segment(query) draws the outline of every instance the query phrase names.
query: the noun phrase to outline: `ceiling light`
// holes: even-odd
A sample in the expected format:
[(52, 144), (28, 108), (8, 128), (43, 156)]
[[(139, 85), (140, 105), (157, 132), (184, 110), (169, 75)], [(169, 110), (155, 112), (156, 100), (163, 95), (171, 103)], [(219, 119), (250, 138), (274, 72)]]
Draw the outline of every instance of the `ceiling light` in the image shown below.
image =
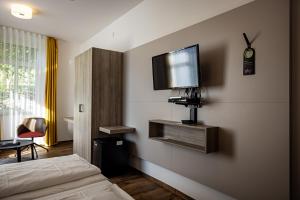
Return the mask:
[(31, 8), (28, 6), (23, 5), (19, 4), (13, 4), (11, 7), (11, 14), (16, 17), (23, 19), (32, 19), (32, 8)]

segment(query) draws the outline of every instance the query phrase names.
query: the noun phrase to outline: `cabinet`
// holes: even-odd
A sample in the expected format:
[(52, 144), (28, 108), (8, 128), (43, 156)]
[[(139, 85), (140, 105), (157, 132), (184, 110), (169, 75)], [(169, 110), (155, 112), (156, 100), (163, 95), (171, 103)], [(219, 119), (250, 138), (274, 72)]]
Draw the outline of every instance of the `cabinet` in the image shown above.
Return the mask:
[(107, 137), (109, 138), (95, 139), (93, 145), (93, 161), (92, 163), (97, 166), (101, 169), (101, 173), (107, 177), (115, 175), (120, 175), (126, 171), (128, 167), (128, 161), (129, 157), (128, 150), (128, 142), (121, 137), (122, 138), (116, 137)]
[(91, 162), (92, 152), (92, 141), (98, 137), (99, 137), (99, 126), (116, 126), (122, 124), (122, 76), (123, 54), (118, 52), (95, 48), (91, 48), (75, 58), (75, 77), (74, 122), (73, 151), (82, 157)]

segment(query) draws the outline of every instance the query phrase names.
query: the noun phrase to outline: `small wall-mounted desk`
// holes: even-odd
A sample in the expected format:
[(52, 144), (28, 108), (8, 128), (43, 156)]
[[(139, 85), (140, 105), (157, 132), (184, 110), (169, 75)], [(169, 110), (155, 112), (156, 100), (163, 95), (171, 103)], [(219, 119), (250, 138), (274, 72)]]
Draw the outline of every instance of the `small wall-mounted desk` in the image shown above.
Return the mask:
[(205, 153), (217, 152), (218, 148), (218, 127), (209, 126), (203, 125), (189, 125), (178, 122), (163, 120), (149, 120), (149, 138), (158, 141), (175, 145), (195, 150)]
[(99, 131), (107, 134), (122, 134), (131, 133), (135, 132), (135, 128), (131, 127), (123, 126), (102, 126), (104, 127), (99, 127)]

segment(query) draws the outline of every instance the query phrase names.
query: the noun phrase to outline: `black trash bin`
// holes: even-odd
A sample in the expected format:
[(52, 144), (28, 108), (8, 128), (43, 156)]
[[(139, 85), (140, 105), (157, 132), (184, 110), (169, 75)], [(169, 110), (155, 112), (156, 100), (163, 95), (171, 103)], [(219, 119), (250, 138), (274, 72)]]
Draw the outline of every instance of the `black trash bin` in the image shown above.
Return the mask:
[(113, 176), (120, 175), (126, 172), (128, 168), (129, 153), (128, 152), (128, 143), (126, 140), (118, 138), (103, 138), (101, 139), (95, 139), (93, 142), (93, 155), (92, 164), (96, 165), (97, 166), (101, 169), (103, 175), (110, 177)]

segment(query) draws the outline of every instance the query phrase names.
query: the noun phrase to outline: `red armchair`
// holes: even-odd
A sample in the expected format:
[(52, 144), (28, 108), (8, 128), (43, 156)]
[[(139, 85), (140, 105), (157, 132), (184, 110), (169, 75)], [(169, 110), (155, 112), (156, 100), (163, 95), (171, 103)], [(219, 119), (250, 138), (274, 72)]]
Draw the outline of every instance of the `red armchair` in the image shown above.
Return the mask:
[[(44, 137), (46, 133), (47, 127), (46, 123), (44, 118), (26, 118), (22, 121), (24, 122), (20, 125), (19, 126), (17, 130), (17, 134), (19, 138), (29, 138), (33, 141), (35, 137)], [(35, 146), (38, 146), (44, 149), (48, 152), (48, 149), (43, 146), (36, 143), (34, 143), (33, 147), (36, 153), (36, 154), (38, 158), (38, 155)]]

